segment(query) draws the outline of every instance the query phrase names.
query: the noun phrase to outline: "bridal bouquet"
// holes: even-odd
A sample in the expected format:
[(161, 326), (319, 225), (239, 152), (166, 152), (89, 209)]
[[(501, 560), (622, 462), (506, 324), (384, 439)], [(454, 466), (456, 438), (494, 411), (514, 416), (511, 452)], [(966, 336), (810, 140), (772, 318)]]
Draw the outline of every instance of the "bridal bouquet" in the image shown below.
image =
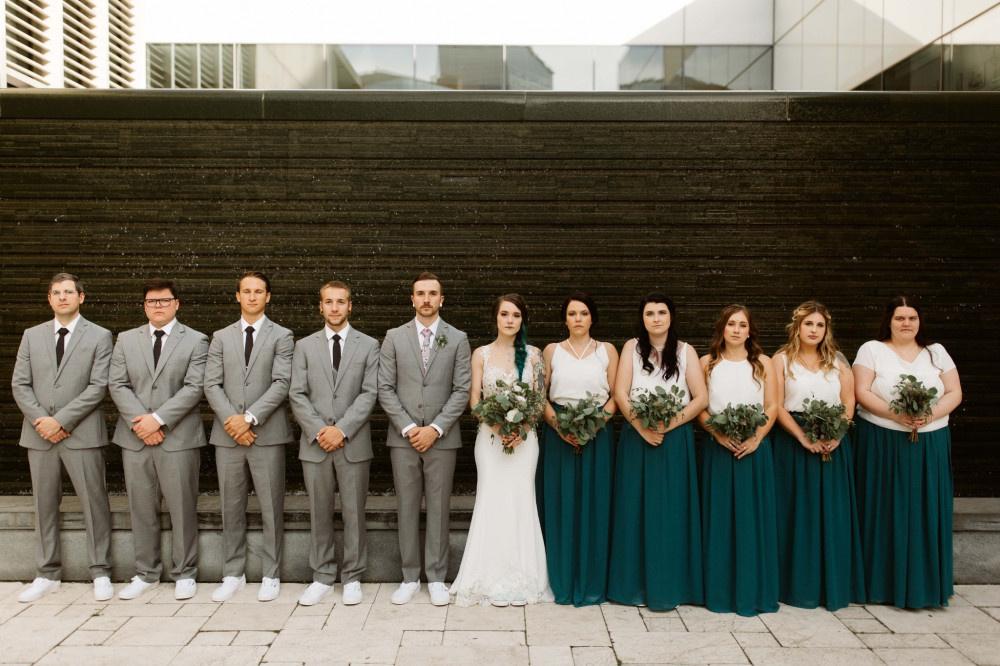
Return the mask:
[(723, 411), (713, 415), (708, 419), (707, 424), (710, 428), (735, 441), (742, 442), (750, 438), (759, 427), (767, 424), (768, 418), (760, 404), (739, 404), (734, 407), (730, 402)]
[(632, 411), (646, 429), (657, 430), (665, 426), (684, 408), (682, 402), (686, 395), (686, 391), (678, 386), (673, 384), (669, 392), (661, 386), (657, 386), (653, 391), (644, 389), (637, 392), (635, 396), (630, 401)]
[[(497, 379), (495, 392), (491, 395), (485, 396), (472, 410), (473, 415), (481, 422), (491, 427), (497, 427), (502, 438), (518, 435), (523, 436), (536, 425), (543, 411), (545, 398), (543, 394), (533, 389), (524, 381), (507, 382)], [(513, 455), (514, 449), (503, 443), (504, 453)]]
[[(899, 396), (889, 403), (890, 410), (897, 414), (903, 414), (912, 418), (929, 417), (932, 413), (932, 407), (939, 399), (937, 388), (928, 388), (913, 375), (901, 375), (899, 380), (892, 390)], [(909, 438), (912, 443), (918, 441), (918, 428), (912, 428)]]
[[(831, 404), (821, 400), (807, 398), (803, 402), (803, 410), (796, 419), (811, 442), (836, 440), (840, 440), (847, 432), (853, 422), (845, 417), (845, 408), (843, 404)], [(824, 452), (821, 456), (822, 462), (828, 462), (831, 458), (830, 454)]]
[(580, 454), (584, 445), (594, 438), (612, 415), (603, 409), (603, 404), (598, 397), (587, 391), (586, 397), (568, 405), (556, 412), (557, 430), (563, 435), (574, 437), (580, 446), (575, 447), (576, 454)]

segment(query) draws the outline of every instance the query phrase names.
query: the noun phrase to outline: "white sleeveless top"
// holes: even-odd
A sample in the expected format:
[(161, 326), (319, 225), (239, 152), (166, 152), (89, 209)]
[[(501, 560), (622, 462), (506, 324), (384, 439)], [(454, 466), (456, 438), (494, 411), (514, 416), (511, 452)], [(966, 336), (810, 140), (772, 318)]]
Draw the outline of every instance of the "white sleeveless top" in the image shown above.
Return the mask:
[(841, 385), (839, 373), (840, 362), (835, 360), (835, 367), (825, 372), (821, 369), (814, 372), (810, 370), (797, 361), (791, 364), (792, 374), (788, 370), (789, 366), (787, 356), (783, 356), (785, 367), (785, 385), (784, 408), (790, 412), (800, 412), (804, 410), (803, 402), (807, 399), (822, 400), (830, 404), (842, 404), (840, 395)]
[(594, 352), (580, 359), (566, 351), (561, 344), (557, 344), (551, 360), (551, 372), (549, 392), (550, 401), (561, 406), (565, 406), (579, 400), (586, 399), (588, 393), (595, 395), (602, 405), (607, 402), (610, 396), (610, 387), (607, 377), (607, 372), (610, 360), (603, 342), (596, 342), (597, 347)]
[(710, 414), (716, 414), (722, 412), (730, 403), (734, 406), (741, 404), (755, 404), (763, 406), (764, 402), (764, 383), (762, 379), (758, 385), (753, 376), (753, 368), (749, 360), (737, 361), (730, 361), (723, 358), (712, 370), (708, 380), (709, 406), (708, 410)]
[[(911, 363), (904, 360), (883, 342), (873, 340), (866, 343), (859, 349), (854, 364), (874, 370), (875, 376), (871, 388), (873, 393), (888, 403), (898, 397), (893, 388), (898, 382), (901, 375), (913, 375), (928, 388), (937, 388), (939, 397), (944, 393), (944, 385), (940, 375), (955, 368), (955, 363), (942, 345), (934, 344), (925, 347)], [(889, 419), (872, 414), (859, 405), (858, 412), (865, 420), (888, 429), (908, 432), (909, 428)], [(945, 416), (920, 428), (918, 432), (930, 432), (948, 426), (950, 416)]]
[(668, 391), (676, 385), (686, 393), (680, 404), (686, 406), (690, 401), (690, 393), (686, 381), (687, 343), (678, 340), (677, 347), (677, 373), (668, 379), (664, 380), (662, 367), (654, 365), (654, 369), (650, 374), (643, 369), (642, 359), (637, 343), (632, 354), (632, 382), (630, 390), (630, 398), (635, 397), (637, 393), (643, 390), (653, 391), (658, 385)]

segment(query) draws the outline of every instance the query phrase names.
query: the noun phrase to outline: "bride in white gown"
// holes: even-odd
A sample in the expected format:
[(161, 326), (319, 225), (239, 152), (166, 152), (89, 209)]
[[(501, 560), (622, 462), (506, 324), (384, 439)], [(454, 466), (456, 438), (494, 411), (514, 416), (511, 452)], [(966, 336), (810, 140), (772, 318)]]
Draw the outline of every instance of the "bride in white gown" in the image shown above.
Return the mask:
[[(548, 581), (544, 544), (535, 501), (535, 473), (539, 455), (538, 440), (533, 430), (521, 437), (510, 438), (505, 442), (514, 447), (513, 454), (504, 453), (500, 435), (481, 422), (475, 444), (475, 457), (477, 469), (477, 489), (474, 510), (459, 572), (451, 587), (458, 605), (492, 604), (497, 606), (518, 605), (553, 600)], [(470, 403), (474, 407), (484, 395), (491, 395), (495, 390), (497, 380), (512, 381), (518, 377), (538, 390), (543, 390), (544, 374), (539, 349), (526, 345), (523, 324), (528, 311), (523, 299), (514, 293), (499, 298), (493, 307), (499, 334), (494, 342), (475, 351), (472, 358), (472, 384)]]

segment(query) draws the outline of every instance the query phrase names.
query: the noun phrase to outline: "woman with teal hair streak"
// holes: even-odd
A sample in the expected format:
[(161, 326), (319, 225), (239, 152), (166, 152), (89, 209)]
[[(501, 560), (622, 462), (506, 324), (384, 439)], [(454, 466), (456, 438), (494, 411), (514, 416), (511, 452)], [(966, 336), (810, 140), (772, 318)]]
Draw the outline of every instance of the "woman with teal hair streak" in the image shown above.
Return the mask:
[(855, 407), (854, 382), (850, 366), (839, 352), (832, 328), (832, 317), (824, 304), (809, 300), (796, 308), (786, 329), (789, 338), (774, 356), (779, 426), (772, 431), (777, 519), (780, 600), (784, 603), (805, 608), (825, 607), (834, 610), (865, 601), (861, 546), (854, 481), (854, 459), (849, 435), (825, 441), (811, 441), (801, 424), (807, 401), (820, 400), (830, 405), (843, 405), (843, 419), (852, 419)]
[[(580, 606), (603, 603), (606, 598), (614, 462), (613, 429), (608, 422), (617, 409), (611, 394), (618, 366), (618, 354), (612, 344), (591, 338), (592, 327), (598, 322), (598, 310), (592, 297), (584, 292), (573, 292), (563, 302), (561, 314), (568, 331), (568, 339), (547, 345), (544, 351), (548, 397), (544, 417), (547, 424), (542, 434), (541, 456), (538, 467), (539, 503), (546, 546), (549, 580), (556, 603)], [(574, 434), (559, 432), (557, 413), (582, 400), (595, 400), (606, 412), (606, 423), (589, 441), (580, 442)]]
[[(691, 422), (707, 406), (707, 393), (695, 350), (678, 336), (675, 304), (664, 294), (652, 293), (644, 297), (638, 307), (637, 337), (625, 343), (619, 363), (614, 396), (627, 422), (620, 435), (615, 464), (615, 484), (608, 598), (622, 604), (647, 606), (653, 610), (669, 610), (681, 604), (702, 604), (704, 599), (702, 573), (702, 535), (694, 438)], [(630, 399), (659, 387), (683, 391), (682, 408), (668, 423), (644, 424), (633, 411)]]
[[(857, 432), (857, 484), (868, 602), (889, 603), (904, 608), (946, 607), (953, 592), (952, 527), (953, 495), (950, 460), (951, 450), (949, 416), (961, 403), (962, 391), (957, 368), (943, 345), (929, 343), (921, 310), (914, 299), (900, 295), (886, 304), (877, 340), (866, 342), (858, 351), (853, 369), (859, 412)], [(897, 384), (904, 377), (913, 376), (928, 389), (936, 389), (936, 400), (927, 414), (915, 415), (894, 412), (891, 405), (899, 396)]]

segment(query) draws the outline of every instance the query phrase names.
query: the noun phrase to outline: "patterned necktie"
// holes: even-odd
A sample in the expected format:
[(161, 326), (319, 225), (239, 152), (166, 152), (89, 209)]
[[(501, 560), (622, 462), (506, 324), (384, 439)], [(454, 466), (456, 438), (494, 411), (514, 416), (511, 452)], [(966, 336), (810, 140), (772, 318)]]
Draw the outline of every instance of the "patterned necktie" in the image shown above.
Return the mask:
[(68, 328), (63, 327), (58, 330), (59, 337), (56, 346), (56, 351), (57, 367), (59, 366), (64, 355), (65, 343), (65, 337), (69, 332)]
[(246, 330), (245, 351), (245, 365), (249, 367), (249, 362), (253, 348), (253, 340), (254, 326), (247, 326)]
[(342, 352), (340, 343), (341, 337), (339, 334), (335, 334), (332, 338), (332, 342), (331, 357), (333, 369), (335, 372), (339, 371), (339, 367), (341, 360), (341, 354)]
[(421, 332), (422, 339), (421, 350), (421, 357), (423, 373), (426, 374), (428, 368), (430, 357), (430, 347), (432, 332), (430, 328), (424, 328)]
[(160, 329), (153, 332), (156, 338), (153, 347), (154, 370), (157, 366), (162, 350), (162, 340), (166, 333)]

